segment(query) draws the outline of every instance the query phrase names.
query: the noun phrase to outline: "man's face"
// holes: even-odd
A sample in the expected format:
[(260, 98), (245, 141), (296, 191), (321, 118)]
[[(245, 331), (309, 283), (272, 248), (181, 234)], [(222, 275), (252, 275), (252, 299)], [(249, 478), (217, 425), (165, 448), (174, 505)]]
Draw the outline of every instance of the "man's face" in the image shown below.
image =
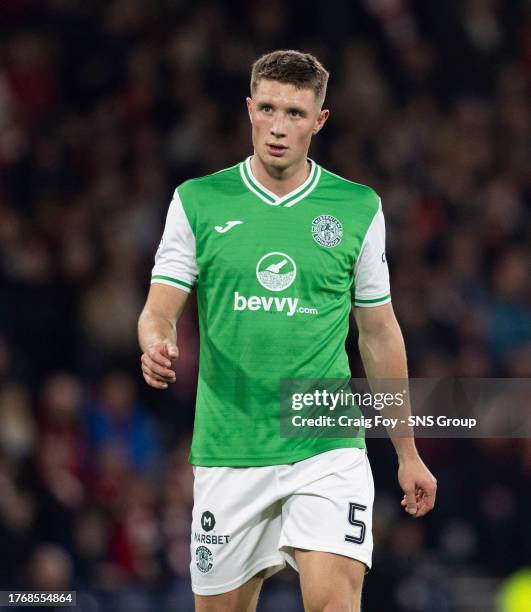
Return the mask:
[(252, 98), (247, 98), (247, 105), (252, 126), (252, 139), (255, 152), (264, 164), (283, 170), (306, 159), (312, 136), (318, 132), (324, 124), (329, 114), (328, 109), (321, 112), (312, 89), (298, 89), (292, 85), (262, 78), (258, 83)]

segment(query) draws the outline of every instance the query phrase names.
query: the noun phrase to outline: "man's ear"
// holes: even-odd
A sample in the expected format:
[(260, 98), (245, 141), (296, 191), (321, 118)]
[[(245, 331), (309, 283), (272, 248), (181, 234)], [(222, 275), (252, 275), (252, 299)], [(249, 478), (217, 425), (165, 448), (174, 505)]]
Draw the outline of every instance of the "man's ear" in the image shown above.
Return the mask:
[(253, 103), (252, 98), (248, 97), (246, 97), (246, 104), (250, 120), (250, 121), (252, 125), (252, 107)]
[(320, 113), (316, 121), (316, 123), (313, 132), (314, 135), (318, 133), (322, 128), (324, 125), (330, 114), (330, 111), (327, 109), (323, 109)]

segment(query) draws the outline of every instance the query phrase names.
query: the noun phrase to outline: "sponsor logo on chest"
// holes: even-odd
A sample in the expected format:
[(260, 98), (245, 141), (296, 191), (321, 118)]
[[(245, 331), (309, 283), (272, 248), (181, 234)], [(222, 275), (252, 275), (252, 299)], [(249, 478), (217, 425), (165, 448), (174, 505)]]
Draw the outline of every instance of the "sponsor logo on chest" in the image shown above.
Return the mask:
[[(294, 260), (284, 252), (270, 252), (259, 259), (256, 268), (256, 277), (261, 286), (272, 292), (282, 292), (291, 286), (297, 277), (297, 267)], [(296, 313), (303, 314), (318, 314), (318, 309), (309, 307), (299, 306), (299, 297), (262, 296), (256, 295), (246, 296), (234, 291), (233, 310), (237, 312), (248, 311), (258, 311), (282, 313), (289, 317), (293, 317)]]
[(272, 311), (281, 313), (285, 312), (288, 317), (292, 316), (296, 313), (299, 300), (298, 298), (282, 297), (251, 296), (247, 297), (234, 292), (234, 311), (243, 311), (247, 310), (254, 311), (264, 310), (266, 312)]

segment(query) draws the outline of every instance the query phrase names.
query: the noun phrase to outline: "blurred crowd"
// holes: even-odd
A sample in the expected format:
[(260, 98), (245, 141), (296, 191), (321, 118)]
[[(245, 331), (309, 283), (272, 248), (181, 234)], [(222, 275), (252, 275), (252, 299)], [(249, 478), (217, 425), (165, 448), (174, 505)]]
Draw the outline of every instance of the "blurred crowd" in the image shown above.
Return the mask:
[[(529, 280), (531, 225), (531, 5), (524, 0), (471, 0), (436, 2), (409, 0), (218, 2), (115, 0), (3, 0), (0, 12), (0, 501), (0, 589), (77, 589), (83, 611), (192, 610), (188, 570), (193, 477), (187, 461), (197, 372), (198, 340), (193, 296), (180, 322), (177, 383), (164, 393), (148, 389), (141, 378), (135, 326), (148, 290), (150, 272), (171, 194), (181, 181), (232, 165), (250, 154), (250, 131), (244, 103), (253, 59), (277, 47), (313, 51), (331, 72), (327, 105), (333, 114), (310, 152), (320, 164), (350, 179), (373, 186), (381, 196), (386, 217), (393, 303), (407, 343), (411, 377), (531, 377), (531, 290)], [(439, 481), (439, 504), (434, 514), (419, 522), (401, 516), (392, 447), (388, 441), (371, 440), (369, 450), (377, 487), (374, 567), (366, 581), (365, 610), (393, 612), (510, 611), (494, 604), (500, 581), (531, 562), (531, 444), (530, 440), (419, 440), (423, 456)], [(287, 571), (266, 583), (261, 610), (301, 610), (295, 575)], [(354, 374), (362, 375), (354, 331), (347, 341)]]

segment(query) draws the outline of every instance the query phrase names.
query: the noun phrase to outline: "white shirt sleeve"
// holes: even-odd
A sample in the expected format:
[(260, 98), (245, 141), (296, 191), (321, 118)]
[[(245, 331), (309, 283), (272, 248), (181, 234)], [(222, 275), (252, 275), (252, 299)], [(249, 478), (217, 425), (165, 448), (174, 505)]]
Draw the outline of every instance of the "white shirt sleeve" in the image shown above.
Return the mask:
[(391, 301), (390, 291), (389, 274), (385, 251), (385, 222), (380, 200), (379, 208), (368, 229), (355, 265), (354, 272), (353, 302), (356, 307), (369, 307), (382, 305)]
[(196, 257), (196, 243), (194, 235), (177, 190), (176, 190), (169, 207), (163, 236), (155, 256), (155, 264), (152, 271), (151, 282), (173, 286), (189, 293), (197, 282), (198, 272)]

